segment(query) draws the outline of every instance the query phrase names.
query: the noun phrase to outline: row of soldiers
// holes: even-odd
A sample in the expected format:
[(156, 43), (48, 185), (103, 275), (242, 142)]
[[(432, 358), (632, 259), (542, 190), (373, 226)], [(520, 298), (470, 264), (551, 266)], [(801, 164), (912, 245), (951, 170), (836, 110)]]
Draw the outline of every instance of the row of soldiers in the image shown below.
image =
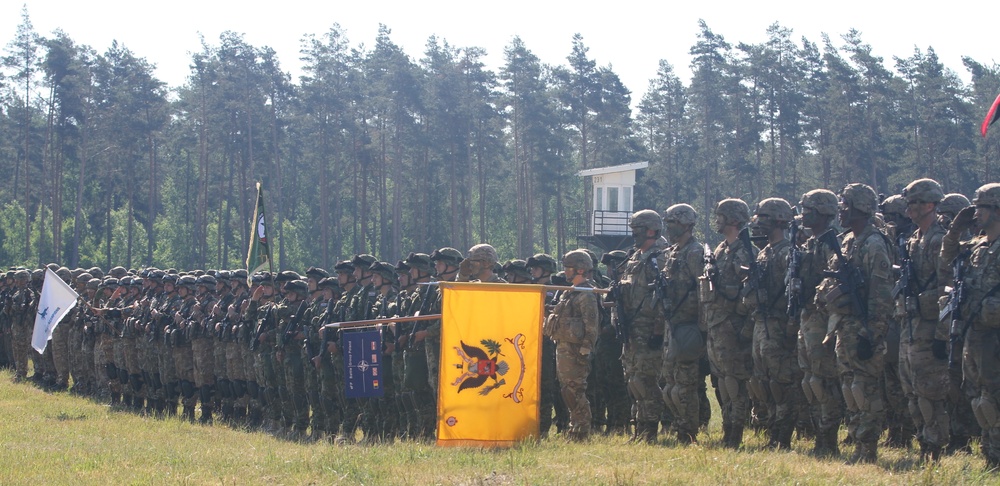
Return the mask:
[(814, 453), (821, 456), (839, 455), (838, 430), (846, 422), (848, 439), (856, 448), (848, 462), (875, 462), (881, 433), (888, 427), (890, 445), (906, 445), (914, 435), (924, 461), (936, 461), (943, 452), (968, 448), (970, 437), (981, 436), (982, 450), (991, 468), (1000, 465), (1000, 383), (994, 378), (1000, 345), (1000, 265), (996, 240), (1000, 233), (1000, 184), (988, 184), (978, 189), (972, 202), (958, 194), (945, 195), (939, 182), (922, 178), (910, 183), (902, 193), (883, 200), (866, 184), (849, 184), (837, 194), (822, 188), (805, 193), (797, 205), (801, 215), (783, 198), (764, 198), (753, 210), (739, 198), (720, 201), (714, 211), (714, 228), (725, 240), (712, 250), (693, 235), (697, 214), (687, 203), (670, 206), (662, 216), (653, 210), (638, 211), (630, 218), (635, 244), (609, 297), (616, 302), (614, 320), (624, 339), (623, 361), (629, 393), (635, 404), (635, 438), (655, 442), (662, 417), (669, 416), (679, 443), (695, 442), (706, 397), (698, 388), (710, 374), (722, 412), (724, 446), (739, 448), (747, 423), (766, 429), (770, 447), (788, 450), (795, 429), (805, 421), (815, 438)]
[[(118, 267), (107, 278), (90, 271), (58, 269), (59, 276), (78, 287), (83, 301), (53, 336), (51, 358), (37, 356), (35, 370), (51, 370), (55, 386), (105, 390), (114, 406), (160, 414), (182, 414), (192, 421), (199, 401), (204, 422), (219, 410), (226, 421), (280, 431), (289, 436), (352, 441), (360, 427), (367, 442), (434, 435), (441, 321), (402, 323), (382, 327), (386, 397), (352, 401), (344, 395), (344, 366), (337, 343), (347, 330), (331, 324), (399, 316), (439, 314), (442, 298), (432, 280), (464, 280), (521, 283), (592, 285), (609, 288), (602, 306), (570, 301), (581, 292), (553, 292), (543, 348), (541, 411), (543, 435), (554, 425), (577, 438), (587, 437), (593, 425), (621, 433), (634, 425), (634, 439), (654, 442), (663, 423), (683, 443), (695, 442), (708, 417), (706, 377), (710, 377), (722, 414), (724, 446), (739, 448), (748, 423), (766, 429), (771, 447), (788, 449), (796, 427), (813, 435), (817, 455), (839, 455), (838, 430), (844, 422), (855, 451), (850, 461), (876, 461), (879, 438), (888, 427), (890, 443), (906, 444), (914, 434), (924, 460), (936, 460), (944, 451), (964, 449), (978, 435), (990, 466), (1000, 463), (1000, 414), (991, 367), (1000, 349), (996, 328), (1000, 325), (1000, 273), (994, 249), (1000, 230), (1000, 183), (981, 187), (972, 201), (944, 193), (938, 182), (923, 178), (883, 201), (869, 185), (849, 184), (838, 194), (818, 188), (801, 196), (798, 217), (788, 201), (769, 197), (751, 208), (738, 198), (720, 201), (714, 211), (714, 229), (724, 240), (713, 250), (698, 241), (693, 232), (698, 216), (689, 204), (673, 205), (662, 214), (647, 209), (631, 215), (634, 248), (603, 255), (608, 277), (597, 272), (597, 255), (565, 255), (562, 265), (572, 272), (558, 278), (555, 258), (542, 254), (500, 266), (493, 246), (477, 245), (464, 254), (452, 248), (412, 254), (393, 265), (363, 254), (337, 264), (332, 277), (321, 269), (253, 275), (249, 285), (245, 271), (179, 274), (150, 268), (133, 276)], [(39, 285), (25, 269), (5, 279), (3, 317), (18, 378), (26, 371), (26, 331)], [(584, 322), (577, 338), (552, 330)]]
[[(115, 266), (106, 276), (100, 268), (71, 270), (51, 265), (57, 276), (75, 287), (81, 300), (55, 330), (44, 354), (35, 353), (29, 343), (44, 271), (14, 270), (2, 283), (4, 352), (0, 357), (14, 367), (16, 380), (26, 378), (29, 358), (34, 361), (35, 379), (54, 390), (65, 389), (107, 400), (113, 408), (161, 416), (181, 416), (207, 423), (220, 414), (223, 421), (241, 426), (264, 429), (289, 438), (352, 442), (360, 429), (367, 443), (402, 437), (421, 439), (434, 437), (441, 321), (427, 320), (380, 326), (383, 343), (384, 398), (355, 400), (346, 398), (344, 361), (337, 344), (344, 333), (354, 332), (336, 324), (385, 318), (440, 314), (441, 295), (434, 280), (505, 282), (501, 274), (514, 283), (571, 284), (552, 257), (544, 254), (499, 265), (495, 248), (486, 244), (473, 247), (465, 256), (454, 248), (411, 254), (393, 265), (362, 254), (336, 264), (331, 275), (322, 268), (310, 268), (302, 275), (289, 271), (248, 275), (245, 270), (180, 273), (152, 268), (136, 272)], [(596, 354), (602, 358), (601, 376), (588, 391), (585, 379), (578, 383), (592, 398), (574, 401), (588, 409), (583, 434), (589, 433), (589, 402), (602, 406), (600, 426), (624, 432), (629, 419), (619, 358), (620, 345), (611, 344), (609, 313), (605, 315), (603, 333), (610, 336)], [(544, 429), (551, 429), (553, 412), (560, 431), (569, 427), (570, 415), (556, 381), (554, 341), (547, 340), (543, 407), (548, 411)], [(586, 285), (597, 258), (592, 252), (574, 254), (591, 265), (578, 264), (577, 285)], [(558, 293), (550, 292), (551, 305), (558, 304)]]

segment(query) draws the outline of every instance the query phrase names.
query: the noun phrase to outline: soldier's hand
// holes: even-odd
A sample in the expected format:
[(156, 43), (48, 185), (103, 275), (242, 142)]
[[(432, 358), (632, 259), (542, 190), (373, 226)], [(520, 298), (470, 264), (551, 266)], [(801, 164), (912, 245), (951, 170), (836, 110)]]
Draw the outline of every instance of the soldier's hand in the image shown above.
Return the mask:
[(422, 330), (415, 333), (414, 334), (414, 342), (421, 342), (426, 339), (427, 335), (427, 331), (426, 330)]
[(933, 355), (936, 359), (944, 360), (948, 359), (947, 342), (943, 340), (938, 340), (936, 339), (932, 341), (932, 345), (931, 347)]
[(963, 232), (971, 228), (974, 221), (975, 206), (969, 206), (958, 212), (952, 223), (950, 229), (951, 230), (959, 232)]
[(260, 299), (264, 292), (264, 288), (265, 287), (261, 286), (255, 289), (251, 296), (251, 300), (256, 301)]
[(327, 351), (331, 354), (337, 354), (338, 350), (337, 344), (334, 342), (331, 342), (327, 343)]
[(312, 363), (314, 367), (318, 370), (321, 368), (321, 359), (322, 359), (319, 355), (315, 357), (311, 358)]
[(409, 338), (410, 337), (406, 334), (402, 334), (397, 340), (398, 346), (401, 348), (405, 348), (408, 342)]

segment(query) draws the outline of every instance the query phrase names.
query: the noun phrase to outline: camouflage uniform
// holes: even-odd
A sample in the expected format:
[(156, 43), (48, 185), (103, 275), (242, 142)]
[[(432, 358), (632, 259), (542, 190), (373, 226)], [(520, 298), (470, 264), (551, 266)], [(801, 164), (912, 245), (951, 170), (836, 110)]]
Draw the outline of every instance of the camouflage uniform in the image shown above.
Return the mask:
[[(403, 352), (403, 358), (405, 365), (402, 385), (404, 406), (406, 407), (408, 436), (412, 438), (421, 437), (428, 438), (433, 436), (436, 411), (433, 406), (436, 401), (429, 384), (426, 354), (426, 340), (417, 342), (414, 335), (425, 326), (425, 321), (415, 323), (411, 328), (407, 344)], [(410, 295), (405, 315), (424, 315), (431, 314), (430, 308), (436, 303), (436, 286), (421, 285)]]
[(188, 287), (188, 294), (179, 301), (175, 316), (179, 315), (180, 323), (172, 316), (170, 325), (166, 333), (173, 359), (177, 381), (179, 386), (184, 417), (191, 422), (195, 419), (195, 409), (198, 398), (196, 394), (197, 390), (195, 385), (194, 356), (191, 340), (191, 330), (201, 324), (195, 324), (196, 310), (198, 302), (194, 295), (194, 288), (195, 278), (191, 276), (185, 276), (178, 279), (178, 287)]
[(794, 321), (789, 320), (785, 312), (787, 304), (784, 281), (787, 268), (788, 255), (791, 244), (786, 238), (773, 245), (769, 244), (758, 254), (757, 263), (761, 269), (761, 277), (758, 288), (751, 290), (751, 294), (746, 297), (747, 305), (753, 308), (754, 327), (753, 346), (754, 375), (750, 389), (755, 400), (765, 402), (771, 413), (770, 422), (770, 445), (786, 449), (790, 448), (790, 441), (795, 425), (795, 411), (802, 389), (797, 385), (802, 382), (797, 365), (795, 347), (798, 334)]
[[(823, 278), (823, 273), (829, 260), (834, 257), (831, 249), (819, 241), (819, 235), (811, 235), (802, 247), (800, 272), (801, 286), (800, 300), (802, 304), (797, 350), (799, 368), (802, 372), (802, 386), (816, 430), (815, 454), (822, 455), (839, 453), (837, 434), (844, 415), (844, 403), (839, 380), (834, 340), (826, 340), (829, 315), (826, 308), (816, 304), (816, 291)], [(836, 212), (836, 196), (830, 193), (834, 201), (833, 211)]]
[[(949, 377), (946, 346), (948, 338), (948, 325), (938, 319), (938, 303), (948, 279), (948, 264), (941, 265), (940, 254), (941, 242), (945, 232), (932, 210), (929, 231), (923, 232), (918, 227), (905, 243), (910, 263), (903, 273), (909, 281), (899, 283), (907, 289), (896, 297), (897, 314), (902, 318), (899, 365), (901, 383), (908, 402), (909, 411), (916, 429), (922, 452), (936, 459), (948, 443), (950, 423), (946, 407), (949, 387)], [(944, 195), (935, 181), (920, 180), (910, 184), (904, 192), (907, 199), (919, 203), (937, 203)], [(919, 191), (924, 186), (933, 187), (936, 191)], [(937, 192), (936, 197), (924, 193)]]
[(202, 414), (199, 420), (203, 423), (211, 422), (214, 409), (214, 390), (216, 382), (215, 367), (215, 353), (214, 349), (215, 341), (214, 323), (212, 319), (212, 312), (218, 300), (213, 293), (217, 281), (210, 275), (205, 275), (198, 278), (197, 286), (205, 288), (205, 292), (198, 296), (197, 309), (187, 329), (187, 336), (191, 345), (193, 369), (192, 377), (194, 386), (198, 391)]
[[(880, 384), (884, 366), (886, 321), (891, 312), (892, 266), (891, 242), (868, 222), (858, 234), (851, 232), (842, 240), (842, 252), (846, 260), (860, 271), (862, 281), (856, 293), (862, 315), (856, 315), (853, 309), (852, 297), (840, 288), (841, 282), (832, 276), (825, 279), (818, 290), (817, 299), (822, 299), (830, 313), (828, 329), (833, 331), (837, 339), (835, 348), (841, 377), (841, 386), (849, 413), (848, 432), (858, 448), (851, 460), (873, 462), (877, 459), (877, 443), (885, 417), (885, 405)], [(870, 217), (874, 213), (875, 195), (871, 188), (860, 184), (847, 185), (841, 196), (848, 209), (841, 211), (858, 211)], [(829, 262), (828, 269), (832, 271), (840, 270), (840, 262), (835, 258)]]
[(663, 362), (662, 334), (665, 324), (663, 305), (650, 285), (655, 282), (664, 260), (665, 239), (658, 236), (653, 246), (645, 251), (635, 251), (627, 260), (620, 282), (619, 320), (626, 331), (622, 359), (627, 387), (634, 403), (636, 424), (635, 437), (649, 441), (655, 440), (660, 418), (666, 409), (657, 380)]
[[(594, 427), (607, 433), (626, 433), (629, 426), (631, 406), (627, 391), (621, 359), (622, 343), (617, 334), (617, 311), (609, 292), (602, 301), (598, 339), (592, 355), (591, 375), (588, 379), (588, 394), (591, 404)], [(604, 255), (602, 262), (608, 266), (609, 274), (617, 272), (616, 267), (624, 262), (626, 254), (622, 250)], [(607, 288), (613, 284), (609, 277), (600, 276), (595, 282), (599, 288)]]
[(718, 245), (713, 254), (714, 270), (709, 269), (707, 279), (701, 281), (700, 299), (707, 329), (707, 353), (713, 374), (717, 379), (724, 434), (724, 444), (730, 447), (738, 447), (742, 440), (743, 428), (749, 412), (749, 397), (747, 387), (753, 368), (751, 349), (753, 324), (747, 316), (747, 310), (740, 301), (746, 267), (756, 256), (738, 240), (731, 243), (724, 241)]
[[(664, 253), (663, 271), (667, 282), (665, 301), (661, 303), (665, 310), (669, 336), (667, 345), (664, 350), (660, 376), (663, 382), (662, 397), (674, 417), (678, 440), (683, 443), (693, 441), (699, 427), (701, 400), (699, 388), (704, 385), (701, 362), (706, 355), (704, 323), (700, 322), (698, 298), (698, 279), (704, 268), (704, 248), (693, 235), (683, 245), (673, 244)], [(679, 349), (694, 341), (680, 337), (683, 332), (702, 334), (697, 349)], [(671, 218), (669, 208), (664, 220)]]
[[(569, 431), (570, 436), (577, 439), (586, 438), (590, 432), (592, 419), (590, 405), (586, 395), (587, 379), (590, 369), (591, 352), (596, 344), (600, 318), (599, 313), (600, 302), (595, 294), (586, 292), (568, 291), (561, 293), (559, 300), (549, 317), (545, 320), (544, 334), (552, 338), (556, 346), (556, 369), (561, 387), (561, 394), (570, 414)], [(590, 256), (578, 250), (568, 253), (564, 259), (564, 265), (579, 270), (592, 269)], [(584, 282), (578, 286), (588, 288), (593, 288), (590, 282)]]
[(5, 310), (11, 321), (11, 334), (15, 372), (15, 379), (21, 380), (26, 379), (29, 356), (32, 351), (31, 344), (31, 339), (33, 328), (33, 314), (32, 309), (38, 297), (36, 292), (23, 284), (27, 282), (30, 277), (27, 271), (21, 270), (15, 277), (19, 283), (18, 288), (12, 297), (9, 305), (5, 306)]
[(972, 209), (967, 207), (957, 216), (942, 241), (941, 255), (942, 263), (946, 264), (958, 258), (968, 257), (964, 261), (965, 270), (963, 290), (964, 294), (959, 304), (964, 322), (958, 321), (951, 334), (960, 336), (964, 330), (963, 363), (964, 378), (972, 393), (971, 406), (982, 431), (982, 449), (990, 468), (1000, 468), (1000, 376), (996, 371), (1000, 365), (1000, 275), (1000, 239), (990, 240), (989, 234), (996, 231), (998, 212), (1000, 208), (1000, 184), (992, 183), (979, 187), (973, 199), (975, 218), (987, 232), (965, 243), (960, 242), (962, 234), (969, 225)]
[(285, 284), (285, 292), (299, 292), (298, 299), (294, 302), (284, 301), (274, 308), (276, 324), (276, 360), (280, 359), (280, 368), (275, 370), (276, 374), (284, 374), (284, 394), (282, 398), (283, 416), (290, 417), (285, 419), (285, 426), (291, 429), (292, 438), (302, 438), (308, 426), (309, 420), (309, 408), (305, 385), (305, 370), (301, 351), (302, 341), (296, 338), (308, 308), (308, 301), (304, 298), (308, 293), (308, 284), (300, 279)]

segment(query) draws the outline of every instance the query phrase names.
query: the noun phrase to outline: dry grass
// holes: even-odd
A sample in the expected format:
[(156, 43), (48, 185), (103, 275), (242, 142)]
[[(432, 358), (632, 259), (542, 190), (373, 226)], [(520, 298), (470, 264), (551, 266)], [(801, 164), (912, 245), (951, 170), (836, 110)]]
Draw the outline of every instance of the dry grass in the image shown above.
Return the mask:
[(878, 465), (846, 466), (842, 460), (819, 460), (808, 455), (809, 443), (797, 440), (792, 452), (761, 451), (762, 439), (750, 435), (746, 451), (734, 452), (720, 448), (721, 432), (715, 419), (707, 436), (701, 435), (701, 445), (681, 448), (668, 438), (653, 446), (628, 444), (624, 437), (600, 437), (587, 444), (572, 443), (557, 438), (505, 450), (444, 449), (427, 444), (409, 443), (372, 447), (289, 443), (261, 433), (246, 433), (218, 425), (208, 427), (184, 423), (177, 419), (160, 420), (109, 411), (107, 407), (64, 393), (46, 393), (28, 384), (13, 384), (10, 372), (0, 375), (0, 484), (151, 484), (174, 483), (199, 484), (454, 484), (475, 485), (538, 484), (998, 484), (1000, 475), (983, 471), (983, 459), (965, 453), (944, 458), (935, 468), (915, 465), (916, 451), (883, 450)]

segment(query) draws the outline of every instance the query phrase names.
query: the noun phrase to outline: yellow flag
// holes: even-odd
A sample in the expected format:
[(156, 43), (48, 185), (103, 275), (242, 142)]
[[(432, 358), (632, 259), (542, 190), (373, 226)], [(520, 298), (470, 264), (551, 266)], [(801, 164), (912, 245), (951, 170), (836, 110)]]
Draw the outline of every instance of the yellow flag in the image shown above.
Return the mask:
[(539, 401), (541, 349), (544, 289), (534, 285), (441, 282), (443, 297), (438, 403), (437, 444), (444, 446), (508, 446), (525, 439), (538, 437), (539, 428)]

